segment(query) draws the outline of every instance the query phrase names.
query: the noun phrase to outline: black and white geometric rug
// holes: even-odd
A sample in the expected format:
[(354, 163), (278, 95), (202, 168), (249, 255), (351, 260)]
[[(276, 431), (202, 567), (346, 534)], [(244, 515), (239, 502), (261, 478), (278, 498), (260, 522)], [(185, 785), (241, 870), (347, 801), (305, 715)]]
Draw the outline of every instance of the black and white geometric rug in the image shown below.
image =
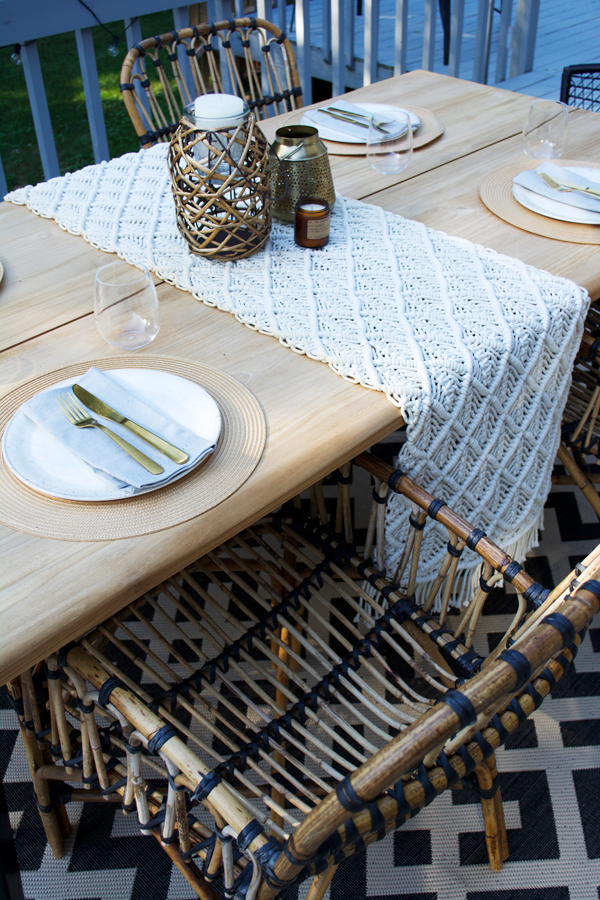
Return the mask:
[[(574, 900), (600, 900), (600, 620), (591, 626), (574, 664), (542, 706), (497, 754), (511, 857), (498, 874), (488, 867), (478, 796), (469, 791), (449, 791), (395, 833), (340, 866), (325, 900)], [(68, 811), (74, 829), (62, 860), (55, 860), (48, 848), (33, 799), (30, 777), (16, 721), (3, 687), (0, 696), (0, 771), (7, 800), (25, 900), (193, 900), (196, 896), (153, 838), (141, 836), (134, 816), (124, 817), (116, 804), (69, 804)], [(532, 575), (552, 588), (600, 541), (600, 524), (580, 493), (571, 486), (555, 486), (547, 502), (545, 528), (527, 566)], [(479, 652), (490, 650), (512, 616), (514, 598), (499, 589), (481, 627)], [(304, 900), (308, 882), (286, 894), (286, 900)], [(378, 447), (379, 455), (390, 457), (397, 447), (392, 438)], [(366, 485), (355, 485), (357, 516)]]

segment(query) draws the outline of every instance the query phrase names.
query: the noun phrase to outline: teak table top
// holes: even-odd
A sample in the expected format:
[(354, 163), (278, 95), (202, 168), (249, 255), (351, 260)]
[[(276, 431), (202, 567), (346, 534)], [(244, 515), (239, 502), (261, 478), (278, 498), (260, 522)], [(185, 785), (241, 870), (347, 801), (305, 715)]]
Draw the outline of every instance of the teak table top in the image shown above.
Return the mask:
[[(264, 455), (250, 479), (226, 501), (198, 517), (170, 529), (137, 538), (106, 542), (71, 542), (42, 539), (0, 526), (0, 549), (3, 561), (0, 577), (0, 679), (7, 680), (93, 626), (166, 577), (402, 425), (400, 413), (383, 395), (344, 381), (323, 364), (291, 352), (273, 339), (250, 331), (226, 313), (203, 306), (189, 295), (157, 280), (163, 324), (157, 339), (140, 353), (186, 357), (220, 369), (240, 380), (256, 395), (267, 417), (268, 437)], [(487, 171), (519, 158), (521, 129), (531, 98), (427, 72), (414, 72), (360, 89), (352, 97), (431, 108), (442, 120), (446, 132), (436, 142), (415, 152), (409, 168), (399, 176), (383, 176), (372, 171), (363, 157), (332, 157), (335, 186), (342, 193), (371, 202), (578, 281), (596, 298), (600, 295), (600, 271), (597, 248), (536, 237), (511, 226), (492, 215), (479, 200), (478, 187)], [(0, 391), (3, 396), (20, 382), (80, 360), (117, 354), (98, 336), (92, 317), (93, 273), (111, 257), (24, 209), (5, 203), (0, 205), (1, 252), (6, 274), (0, 288)], [(593, 159), (599, 145), (600, 115), (578, 112), (573, 114), (568, 157)], [(288, 115), (263, 125), (269, 139)]]

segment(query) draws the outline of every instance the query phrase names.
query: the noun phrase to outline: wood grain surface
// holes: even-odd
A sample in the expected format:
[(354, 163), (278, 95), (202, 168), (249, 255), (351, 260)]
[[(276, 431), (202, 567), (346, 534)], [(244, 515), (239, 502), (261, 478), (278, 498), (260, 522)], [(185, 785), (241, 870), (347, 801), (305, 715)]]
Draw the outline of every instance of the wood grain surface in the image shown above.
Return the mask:
[[(152, 346), (135, 354), (171, 354), (220, 368), (242, 382), (256, 395), (266, 414), (268, 430), (266, 450), (255, 472), (239, 491), (207, 513), (171, 529), (144, 537), (104, 543), (70, 543), (38, 538), (0, 527), (0, 552), (4, 561), (0, 574), (1, 679), (8, 679), (118, 610), (143, 592), (400, 426), (402, 417), (383, 395), (346, 382), (326, 366), (288, 351), (274, 339), (250, 331), (229, 314), (203, 306), (189, 295), (163, 283), (158, 284), (163, 326)], [(414, 72), (355, 91), (351, 99), (417, 105), (431, 109), (444, 121), (445, 133), (439, 140), (415, 153), (409, 168), (398, 176), (377, 175), (362, 158), (332, 157), (332, 169), (337, 190), (512, 255), (582, 283), (594, 297), (600, 296), (600, 271), (597, 248), (562, 243), (524, 233), (492, 215), (478, 199), (479, 184), (489, 169), (519, 158), (521, 128), (531, 98), (431, 73)], [(21, 381), (74, 362), (117, 353), (97, 333), (92, 316), (93, 272), (112, 257), (93, 249), (82, 238), (62, 232), (56, 224), (6, 203), (0, 205), (1, 256), (6, 272), (0, 287), (0, 320), (3, 351), (0, 355), (0, 397)], [(593, 113), (574, 113), (568, 154), (572, 157), (597, 159), (600, 116)], [(263, 126), (271, 140), (279, 123), (275, 118)]]

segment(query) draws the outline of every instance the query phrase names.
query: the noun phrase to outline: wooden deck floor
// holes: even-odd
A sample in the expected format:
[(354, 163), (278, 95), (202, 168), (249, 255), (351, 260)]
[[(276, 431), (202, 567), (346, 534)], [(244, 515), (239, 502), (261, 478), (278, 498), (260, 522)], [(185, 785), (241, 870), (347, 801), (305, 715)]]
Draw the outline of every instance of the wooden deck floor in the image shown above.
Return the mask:
[[(541, 97), (559, 99), (561, 72), (566, 65), (600, 61), (600, 0), (541, 0), (533, 71), (501, 82), (501, 87)], [(381, 0), (379, 55), (379, 77), (384, 78), (393, 73), (395, 0)], [(411, 0), (409, 7), (409, 40), (407, 50), (407, 66), (409, 70), (422, 68), (424, 9), (424, 0)], [(460, 71), (460, 78), (472, 79), (478, 0), (466, 0)], [(326, 78), (328, 68), (316, 48), (322, 47), (322, 0), (310, 0), (311, 42), (313, 49), (313, 75)], [(488, 84), (498, 83), (495, 78), (500, 16), (495, 13), (490, 58)], [(438, 16), (436, 32), (435, 72), (448, 73), (448, 67), (443, 66), (443, 35), (440, 21)], [(359, 62), (363, 57), (363, 42), (364, 20), (362, 16), (355, 16), (355, 54)], [(348, 70), (347, 87), (358, 87), (362, 82), (362, 64), (358, 62), (355, 73)], [(510, 36), (509, 32), (509, 62), (506, 73), (510, 73)], [(293, 28), (288, 32), (293, 41), (295, 35)], [(293, 7), (288, 6), (288, 18)]]

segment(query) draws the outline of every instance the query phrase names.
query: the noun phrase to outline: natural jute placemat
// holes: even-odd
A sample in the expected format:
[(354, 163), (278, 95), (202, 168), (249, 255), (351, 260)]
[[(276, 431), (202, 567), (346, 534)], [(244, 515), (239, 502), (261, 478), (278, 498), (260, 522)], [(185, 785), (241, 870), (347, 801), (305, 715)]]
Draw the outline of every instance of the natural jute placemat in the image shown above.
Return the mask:
[[(417, 149), (433, 141), (444, 133), (444, 126), (438, 117), (429, 110), (407, 105), (401, 107), (417, 115), (422, 123), (419, 130), (413, 134), (413, 148)], [(352, 144), (322, 139), (331, 155), (358, 156), (366, 156), (366, 143)], [(299, 124), (306, 110), (300, 109), (287, 119), (284, 124), (289, 125)]]
[[(512, 181), (515, 176), (526, 169), (533, 169), (540, 165), (539, 161), (524, 159), (519, 162), (512, 163), (490, 173), (483, 182), (480, 188), (480, 198), (490, 211), (510, 224), (531, 233), (567, 242), (590, 244), (600, 244), (600, 226), (564, 222), (546, 217), (531, 211), (521, 205), (514, 197), (512, 191)], [(590, 161), (560, 160), (551, 160), (561, 166), (593, 168), (597, 165)]]
[(220, 371), (189, 360), (173, 357), (124, 355), (109, 358), (93, 359), (52, 371), (22, 384), (3, 398), (0, 420), (0, 438), (11, 417), (24, 402), (41, 391), (65, 379), (82, 375), (93, 365), (101, 369), (132, 368), (157, 369), (186, 378), (206, 389), (218, 404), (222, 418), (222, 429), (215, 452), (197, 468), (178, 481), (147, 494), (106, 502), (83, 502), (57, 499), (36, 492), (14, 478), (2, 458), (0, 462), (0, 521), (17, 530), (43, 537), (71, 541), (103, 541), (134, 537), (159, 531), (195, 517), (225, 500), (248, 479), (260, 460), (266, 441), (266, 422), (262, 408), (252, 393), (235, 379)]

